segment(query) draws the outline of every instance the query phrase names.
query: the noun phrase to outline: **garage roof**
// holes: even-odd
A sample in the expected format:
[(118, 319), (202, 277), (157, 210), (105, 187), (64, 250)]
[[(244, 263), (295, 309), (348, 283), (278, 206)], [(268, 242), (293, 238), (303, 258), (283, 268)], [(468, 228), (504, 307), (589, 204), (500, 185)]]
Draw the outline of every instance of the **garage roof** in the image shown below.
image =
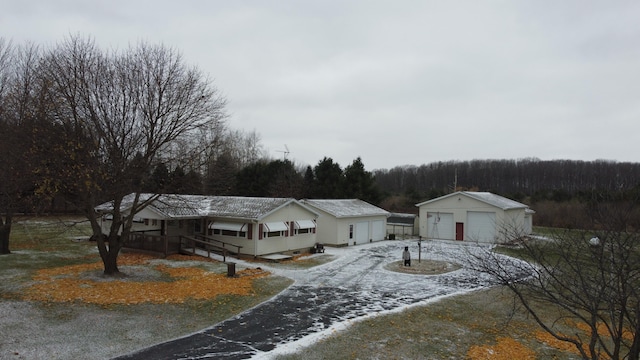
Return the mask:
[(347, 217), (376, 216), (389, 216), (390, 213), (385, 210), (368, 203), (362, 200), (356, 199), (306, 199), (301, 202), (323, 211), (338, 218)]
[(529, 208), (529, 206), (507, 198), (488, 192), (480, 192), (460, 191), (417, 204), (416, 205), (417, 207), (441, 200), (449, 197), (463, 195), (483, 202), (488, 204), (499, 208), (503, 210), (516, 209), (525, 209)]

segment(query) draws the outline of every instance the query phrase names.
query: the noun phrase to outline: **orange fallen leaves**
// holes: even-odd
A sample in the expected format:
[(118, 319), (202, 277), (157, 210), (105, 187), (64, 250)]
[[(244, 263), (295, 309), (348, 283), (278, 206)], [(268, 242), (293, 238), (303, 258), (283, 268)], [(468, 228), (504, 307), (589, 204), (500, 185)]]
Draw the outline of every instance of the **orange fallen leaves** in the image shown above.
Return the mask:
[[(598, 322), (596, 326), (596, 330), (599, 336), (603, 337), (607, 337), (611, 336), (610, 332), (606, 325), (602, 322)], [(580, 330), (582, 330), (585, 334), (589, 334), (591, 332), (591, 328), (584, 322), (574, 323), (573, 325)], [(622, 338), (629, 341), (633, 341), (633, 332), (629, 329), (623, 329)]]
[(547, 332), (541, 330), (535, 331), (535, 337), (538, 341), (543, 343), (551, 347), (564, 351), (580, 355), (578, 350), (574, 344), (564, 341), (559, 340)]
[[(136, 281), (125, 278), (119, 279), (104, 279), (96, 280), (82, 276), (88, 272), (99, 271), (102, 267), (102, 262), (98, 263), (75, 265), (40, 270), (33, 278), (35, 283), (26, 289), (23, 296), (27, 300), (49, 302), (71, 302), (78, 301), (100, 305), (123, 304), (127, 305), (145, 303), (182, 303), (188, 299), (204, 300), (211, 299), (223, 294), (238, 295), (250, 295), (253, 291), (253, 280), (270, 274), (260, 269), (248, 269), (237, 272), (237, 277), (230, 278), (223, 274), (213, 273), (197, 267), (173, 267), (165, 265), (156, 265), (154, 269), (165, 274), (169, 277), (169, 281)], [(120, 266), (133, 265), (145, 265), (151, 257), (141, 255), (123, 254), (119, 262)]]
[(497, 339), (497, 343), (493, 345), (472, 346), (467, 353), (467, 359), (474, 360), (502, 360), (521, 359), (525, 360), (532, 359), (530, 360), (536, 359), (535, 352), (513, 338), (502, 337)]

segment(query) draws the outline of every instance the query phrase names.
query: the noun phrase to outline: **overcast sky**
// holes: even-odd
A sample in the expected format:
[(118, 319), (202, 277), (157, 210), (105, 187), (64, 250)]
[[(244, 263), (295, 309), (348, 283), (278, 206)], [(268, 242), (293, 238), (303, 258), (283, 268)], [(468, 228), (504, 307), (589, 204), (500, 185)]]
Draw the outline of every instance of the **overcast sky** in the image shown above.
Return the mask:
[(452, 160), (537, 158), (546, 159), (640, 161), (640, 1), (537, 0), (523, 1), (376, 1), (227, 0), (173, 1), (4, 0), (0, 14), (0, 36), (19, 44), (29, 41), (44, 45), (53, 45), (72, 33), (90, 36), (104, 48), (124, 48), (139, 41), (176, 47), (187, 61), (208, 73), (229, 101), (230, 127), (258, 133), (270, 156), (280, 158), (286, 144), (290, 150), (289, 159), (300, 165), (314, 165), (327, 156), (344, 167), (360, 156), (367, 170)]

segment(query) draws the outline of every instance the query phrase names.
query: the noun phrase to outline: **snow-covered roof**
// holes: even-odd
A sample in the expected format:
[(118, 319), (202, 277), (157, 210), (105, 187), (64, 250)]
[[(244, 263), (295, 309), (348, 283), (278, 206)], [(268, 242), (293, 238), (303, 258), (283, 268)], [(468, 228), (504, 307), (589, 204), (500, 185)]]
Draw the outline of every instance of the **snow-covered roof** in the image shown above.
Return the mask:
[(403, 213), (391, 213), (387, 219), (387, 225), (408, 225), (413, 226), (415, 222), (415, 219), (417, 215), (413, 214)]
[(463, 195), (483, 202), (488, 204), (499, 208), (503, 210), (516, 209), (525, 209), (529, 208), (529, 206), (507, 198), (488, 192), (480, 192), (460, 191), (417, 204), (415, 205), (419, 207), (423, 205), (427, 204), (444, 199), (449, 197)]
[[(274, 198), (252, 197), (226, 196), (187, 195), (177, 194), (154, 194), (142, 193), (140, 197), (140, 202), (153, 199), (147, 208), (152, 210), (167, 218), (221, 217), (254, 220), (259, 220), (290, 203), (295, 203), (307, 209), (312, 213), (318, 215), (315, 212), (292, 198)], [(125, 211), (131, 208), (136, 194), (129, 194), (123, 198), (121, 210)], [(113, 209), (113, 201), (96, 206), (96, 211), (107, 212)]]
[(362, 200), (356, 199), (306, 199), (301, 202), (338, 218), (347, 217), (374, 216), (389, 216), (390, 213), (385, 210), (368, 203)]

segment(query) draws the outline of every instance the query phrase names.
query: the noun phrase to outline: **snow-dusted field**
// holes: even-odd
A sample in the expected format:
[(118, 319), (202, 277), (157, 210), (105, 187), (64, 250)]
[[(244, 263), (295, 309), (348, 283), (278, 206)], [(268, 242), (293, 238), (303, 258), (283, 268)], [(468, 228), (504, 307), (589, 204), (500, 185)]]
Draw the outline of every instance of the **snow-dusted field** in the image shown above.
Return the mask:
[[(193, 322), (188, 319), (167, 321), (180, 318), (184, 314), (179, 305), (168, 306), (164, 314), (130, 312), (124, 315), (77, 304), (46, 306), (11, 300), (0, 301), (0, 327), (4, 335), (0, 339), (0, 359), (107, 359), (119, 356), (125, 359), (192, 359), (211, 358), (244, 359), (249, 358), (268, 359), (280, 354), (302, 350), (306, 346), (339, 331), (348, 331), (350, 324), (380, 314), (403, 311), (409, 307), (426, 304), (459, 294), (491, 286), (491, 280), (471, 269), (472, 253), (482, 253), (488, 249), (464, 245), (458, 242), (422, 242), (421, 258), (460, 264), (455, 271), (437, 275), (418, 275), (388, 271), (389, 264), (399, 262), (404, 245), (410, 247), (414, 266), (418, 260), (418, 242), (414, 240), (386, 241), (345, 248), (326, 248), (326, 254), (332, 257), (333, 261), (308, 269), (289, 269), (284, 264), (258, 265), (275, 274), (293, 279), (294, 284), (272, 299), (221, 323)], [(150, 343), (193, 331), (192, 335), (145, 349)], [(254, 268), (257, 264), (235, 260), (239, 268)], [(0, 274), (0, 280), (12, 278), (9, 273)]]
[(424, 304), (451, 296), (491, 286), (491, 279), (466, 267), (472, 260), (470, 254), (485, 251), (486, 248), (443, 242), (422, 242), (422, 258), (459, 263), (463, 267), (450, 273), (427, 276), (393, 272), (385, 269), (386, 264), (399, 260), (404, 246), (409, 246), (415, 263), (418, 255), (418, 242), (408, 241), (388, 241), (346, 248), (327, 248), (327, 253), (337, 257), (332, 262), (306, 270), (289, 270), (274, 266), (262, 266), (277, 274), (294, 279), (296, 283), (273, 299), (199, 333), (124, 356), (127, 359), (165, 358), (170, 359), (194, 359), (215, 358), (238, 359), (251, 358), (268, 359), (278, 354), (301, 350), (305, 346), (336, 331), (347, 329), (350, 323), (372, 316), (390, 312), (401, 311), (408, 307)]

